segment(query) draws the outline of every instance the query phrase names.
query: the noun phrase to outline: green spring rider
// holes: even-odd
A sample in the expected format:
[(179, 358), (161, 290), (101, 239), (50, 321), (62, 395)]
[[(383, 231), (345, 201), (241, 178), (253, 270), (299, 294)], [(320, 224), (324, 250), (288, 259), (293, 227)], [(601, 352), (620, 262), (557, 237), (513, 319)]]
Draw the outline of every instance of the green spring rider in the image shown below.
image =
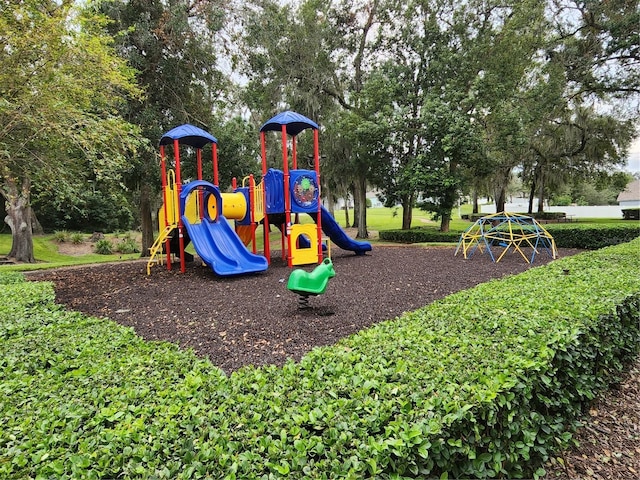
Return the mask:
[(335, 277), (335, 271), (331, 259), (327, 258), (311, 272), (300, 269), (292, 271), (288, 279), (287, 288), (291, 291), (299, 295), (298, 305), (299, 309), (304, 309), (309, 308), (308, 296), (316, 296), (324, 293), (328, 284), (329, 279)]

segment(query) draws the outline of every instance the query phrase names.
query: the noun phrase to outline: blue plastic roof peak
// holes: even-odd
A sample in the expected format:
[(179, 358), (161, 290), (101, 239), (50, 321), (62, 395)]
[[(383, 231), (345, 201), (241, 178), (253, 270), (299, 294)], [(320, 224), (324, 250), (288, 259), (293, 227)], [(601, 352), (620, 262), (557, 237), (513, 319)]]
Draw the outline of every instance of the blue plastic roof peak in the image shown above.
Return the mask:
[(168, 145), (173, 144), (174, 140), (178, 140), (180, 144), (188, 145), (197, 148), (202, 148), (209, 143), (217, 143), (217, 139), (203, 129), (190, 124), (185, 124), (174, 128), (162, 136), (158, 145)]
[(308, 128), (317, 129), (319, 128), (317, 124), (308, 118), (298, 113), (291, 111), (285, 111), (276, 115), (262, 125), (259, 132), (272, 131), (281, 131), (283, 125), (286, 125), (286, 130), (287, 134), (294, 136)]

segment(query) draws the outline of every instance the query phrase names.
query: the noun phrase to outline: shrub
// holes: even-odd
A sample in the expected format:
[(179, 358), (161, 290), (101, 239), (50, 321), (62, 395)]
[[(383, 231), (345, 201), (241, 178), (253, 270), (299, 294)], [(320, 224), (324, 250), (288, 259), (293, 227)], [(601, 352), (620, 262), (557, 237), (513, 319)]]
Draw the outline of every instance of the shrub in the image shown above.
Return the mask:
[(95, 247), (96, 253), (103, 255), (109, 255), (113, 253), (113, 245), (110, 240), (104, 239), (102, 239), (97, 241)]
[(62, 243), (68, 241), (70, 233), (64, 230), (60, 230), (62, 231), (55, 231), (53, 235), (53, 238), (55, 242)]
[[(561, 224), (548, 224), (543, 226), (553, 237), (557, 247), (595, 250), (601, 248), (631, 241), (640, 235), (640, 223), (621, 223), (610, 224), (579, 224), (575, 223)], [(379, 239), (387, 241), (401, 243), (423, 243), (432, 242), (457, 243), (462, 233), (458, 231), (440, 232), (432, 227), (418, 227), (408, 230), (389, 230), (379, 232)], [(554, 214), (559, 212), (548, 212)]]
[(77, 232), (70, 235), (72, 236), (70, 237), (71, 241), (73, 244), (78, 245), (84, 242), (84, 237), (82, 233)]
[(132, 238), (128, 237), (129, 238), (124, 238), (119, 242), (115, 245), (115, 250), (123, 254), (139, 253), (141, 250), (139, 246), (136, 241)]
[(545, 225), (545, 229), (553, 236), (557, 247), (588, 249), (592, 250), (628, 242), (639, 236), (640, 236), (640, 223), (624, 224), (626, 223), (617, 223), (613, 224), (553, 224)]
[(485, 283), (359, 333), (332, 346), (314, 349), (298, 363), (288, 362), (284, 367), (244, 368), (227, 378), (209, 363), (164, 342), (143, 342), (132, 330), (105, 320), (65, 311), (55, 303), (52, 284), (23, 282), (0, 289), (0, 339), (4, 351), (0, 364), (0, 419), (5, 434), (0, 438), (0, 476), (11, 478), (345, 478), (486, 478), (540, 477), (540, 466), (553, 449), (567, 445), (579, 414), (598, 392), (617, 379), (625, 363), (636, 357), (640, 344), (640, 291), (638, 241), (563, 259), (502, 280)]
[(628, 220), (640, 220), (640, 208), (630, 208), (626, 209), (622, 209), (623, 219)]
[(407, 230), (388, 230), (379, 232), (379, 238), (385, 241), (401, 243), (438, 243), (442, 242), (449, 243), (454, 243), (458, 241), (462, 232), (458, 231), (442, 232), (432, 227), (418, 227)]
[(0, 285), (8, 285), (17, 283), (21, 283), (25, 281), (22, 273), (18, 272), (2, 272), (0, 275)]

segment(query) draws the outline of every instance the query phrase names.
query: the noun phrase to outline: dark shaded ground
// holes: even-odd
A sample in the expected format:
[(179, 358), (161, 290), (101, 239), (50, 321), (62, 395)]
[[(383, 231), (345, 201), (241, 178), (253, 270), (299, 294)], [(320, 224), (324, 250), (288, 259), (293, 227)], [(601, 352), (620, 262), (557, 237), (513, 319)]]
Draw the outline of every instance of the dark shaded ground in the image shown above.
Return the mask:
[[(197, 262), (188, 264), (186, 273), (181, 274), (177, 264), (172, 272), (161, 266), (154, 266), (150, 276), (146, 276), (146, 262), (130, 262), (27, 273), (28, 279), (54, 281), (57, 301), (72, 309), (96, 316), (108, 317), (124, 325), (132, 326), (140, 336), (152, 340), (166, 340), (194, 350), (227, 372), (233, 371), (245, 365), (282, 364), (289, 358), (297, 359), (316, 346), (327, 345), (380, 321), (390, 319), (452, 293), (492, 279), (519, 272), (531, 267), (517, 254), (507, 254), (497, 265), (486, 255), (477, 254), (468, 260), (453, 255), (454, 247), (375, 247), (368, 255), (360, 257), (336, 248), (331, 249), (337, 277), (331, 279), (324, 295), (310, 298), (311, 310), (298, 310), (296, 295), (287, 290), (286, 285), (290, 270), (275, 256), (268, 272), (235, 278), (217, 278), (211, 270)], [(625, 382), (594, 404), (586, 420), (586, 426), (577, 433), (581, 446), (563, 454), (560, 462), (554, 459), (547, 469), (547, 478), (578, 479), (640, 479), (640, 365), (636, 364)], [(536, 257), (534, 267), (551, 261), (545, 253)], [(576, 254), (577, 250), (560, 249), (560, 257)]]

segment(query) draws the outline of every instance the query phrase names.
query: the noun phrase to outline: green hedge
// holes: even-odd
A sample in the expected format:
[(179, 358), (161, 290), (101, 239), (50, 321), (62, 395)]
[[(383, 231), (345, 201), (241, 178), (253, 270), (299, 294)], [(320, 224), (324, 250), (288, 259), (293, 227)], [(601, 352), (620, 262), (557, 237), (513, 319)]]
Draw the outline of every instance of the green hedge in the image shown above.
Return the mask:
[[(576, 248), (593, 250), (630, 241), (640, 235), (640, 223), (620, 223), (610, 224), (583, 224), (574, 223), (542, 225), (553, 237), (558, 248)], [(379, 236), (381, 240), (400, 243), (434, 243), (438, 242), (449, 243), (458, 243), (462, 231), (440, 232), (432, 228), (418, 227), (408, 230), (396, 230), (380, 231)]]
[(432, 227), (418, 227), (408, 230), (388, 230), (379, 232), (379, 236), (380, 240), (399, 243), (454, 243), (458, 241), (462, 232), (460, 231), (441, 232)]
[(4, 426), (0, 444), (0, 475), (4, 478), (274, 478), (347, 478), (502, 477), (522, 478), (542, 475), (541, 465), (554, 449), (566, 445), (586, 403), (618, 377), (624, 365), (637, 355), (640, 336), (639, 241), (562, 259), (503, 280), (490, 282), (448, 297), (412, 313), (381, 323), (333, 346), (314, 349), (298, 363), (290, 362), (283, 367), (245, 368), (227, 377), (209, 363), (165, 343), (141, 341), (131, 330), (111, 322), (64, 311), (54, 305), (52, 285), (45, 283), (15, 283), (0, 290), (0, 422)]
[(583, 225), (574, 223), (566, 224), (552, 224), (544, 225), (545, 229), (553, 236), (557, 247), (586, 249), (593, 250), (630, 241), (640, 236), (640, 222), (635, 222), (631, 223), (597, 224), (585, 224)]

